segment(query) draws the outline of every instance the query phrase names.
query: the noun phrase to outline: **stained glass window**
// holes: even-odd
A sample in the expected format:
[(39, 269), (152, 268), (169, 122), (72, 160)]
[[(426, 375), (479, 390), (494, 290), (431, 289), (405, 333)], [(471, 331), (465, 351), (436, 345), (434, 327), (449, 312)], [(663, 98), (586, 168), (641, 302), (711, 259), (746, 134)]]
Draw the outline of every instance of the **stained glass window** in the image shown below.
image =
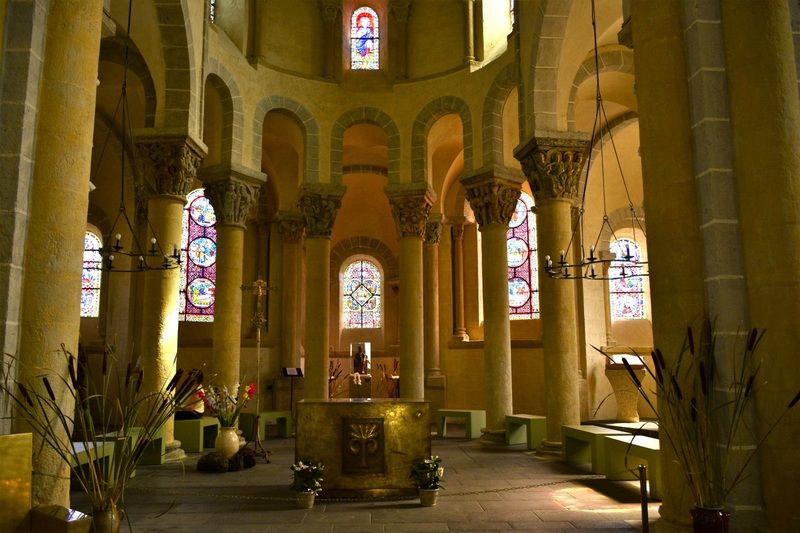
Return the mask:
[(509, 301), (509, 313), (510, 319), (539, 319), (538, 264), (536, 246), (536, 231), (535, 216), (531, 211), (533, 199), (523, 191), (516, 205), (515, 211), (509, 223), (507, 234), (508, 291)]
[(379, 18), (376, 12), (368, 7), (360, 7), (352, 13), (350, 25), (350, 37), (351, 69), (356, 70), (379, 70)]
[(642, 261), (641, 249), (635, 241), (625, 238), (621, 238), (611, 242), (610, 251), (616, 255), (617, 260), (613, 261), (609, 269), (609, 277), (616, 278), (609, 281), (610, 301), (610, 311), (612, 321), (638, 319), (646, 319), (644, 296), (644, 279), (640, 274), (643, 267), (634, 265), (633, 261)]
[(212, 322), (214, 313), (217, 244), (216, 243), (216, 219), (213, 207), (204, 194), (204, 189), (197, 189), (187, 194), (187, 202), (183, 210), (181, 253), (181, 277), (179, 305), (179, 320), (197, 322)]
[(209, 9), (209, 18), (212, 23), (216, 22), (215, 21), (216, 15), (216, 0), (210, 0)]
[(343, 299), (342, 303), (343, 323), (345, 328), (381, 328), (381, 274), (378, 266), (369, 260), (361, 259), (349, 264), (343, 273)]
[(99, 317), (101, 282), (101, 270), (102, 258), (100, 252), (96, 251), (102, 247), (102, 240), (94, 233), (90, 231), (86, 231), (84, 241), (80, 315), (82, 317)]

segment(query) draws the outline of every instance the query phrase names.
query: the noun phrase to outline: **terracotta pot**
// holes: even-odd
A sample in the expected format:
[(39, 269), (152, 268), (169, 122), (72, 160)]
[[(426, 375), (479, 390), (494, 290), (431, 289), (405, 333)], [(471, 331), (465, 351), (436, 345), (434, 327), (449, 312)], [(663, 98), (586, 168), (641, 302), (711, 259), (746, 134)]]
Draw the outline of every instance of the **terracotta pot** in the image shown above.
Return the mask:
[(717, 508), (707, 508), (695, 507), (691, 509), (693, 529), (694, 533), (727, 533), (729, 530), (729, 524), (730, 514), (723, 509)]
[(215, 442), (215, 450), (229, 459), (235, 455), (238, 451), (240, 446), (239, 436), (238, 436), (236, 427), (220, 427)]
[(439, 489), (423, 489), (418, 489), (420, 500), (422, 506), (431, 507), (436, 505), (438, 500)]
[(93, 509), (92, 514), (92, 531), (95, 533), (117, 533), (120, 531), (121, 523), (121, 514), (116, 505), (112, 503), (108, 508), (100, 509)]
[(296, 503), (298, 508), (303, 509), (309, 509), (314, 506), (315, 498), (315, 492), (296, 492)]

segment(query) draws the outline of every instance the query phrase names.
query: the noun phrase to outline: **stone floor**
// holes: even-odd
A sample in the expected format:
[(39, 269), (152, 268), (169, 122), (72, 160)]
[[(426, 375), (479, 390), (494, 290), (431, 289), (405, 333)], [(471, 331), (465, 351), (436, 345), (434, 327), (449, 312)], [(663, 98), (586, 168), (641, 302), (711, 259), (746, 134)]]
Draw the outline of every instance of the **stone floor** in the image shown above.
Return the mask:
[[(520, 445), (499, 450), (483, 448), (478, 442), (457, 438), (438, 439), (433, 437), (432, 452), (442, 457), (445, 470), (438, 506), (423, 509), (416, 500), (384, 501), (318, 501), (312, 510), (296, 510), (293, 494), (289, 489), (294, 448), (294, 439), (269, 439), (265, 446), (272, 451), (269, 464), (259, 462), (254, 468), (239, 472), (222, 474), (199, 474), (195, 468), (199, 454), (190, 454), (182, 463), (140, 467), (128, 488), (124, 504), (130, 524), (124, 522), (122, 530), (140, 532), (345, 532), (524, 531), (641, 531), (641, 510), (635, 485), (629, 482), (612, 482), (526, 451)], [(72, 491), (72, 507), (88, 512), (85, 495)], [(657, 518), (658, 503), (649, 503), (650, 523)]]

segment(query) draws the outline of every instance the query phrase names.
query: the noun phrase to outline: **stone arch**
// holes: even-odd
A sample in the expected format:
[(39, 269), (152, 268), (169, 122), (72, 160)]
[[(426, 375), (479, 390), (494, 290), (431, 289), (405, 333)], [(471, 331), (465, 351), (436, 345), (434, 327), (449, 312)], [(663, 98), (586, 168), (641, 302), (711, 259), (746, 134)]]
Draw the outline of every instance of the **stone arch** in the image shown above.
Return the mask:
[(136, 75), (143, 87), (145, 98), (145, 108), (144, 127), (150, 128), (154, 126), (157, 101), (155, 85), (149, 69), (144, 59), (133, 41), (120, 36), (113, 36), (101, 40), (99, 60), (121, 65), (125, 65), (125, 50), (128, 46), (127, 66), (129, 70)]
[(305, 141), (304, 182), (309, 183), (319, 182), (319, 129), (315, 119), (305, 106), (287, 97), (276, 95), (263, 98), (256, 108), (253, 125), (253, 168), (261, 169), (263, 124), (267, 113), (274, 110), (282, 110), (287, 112), (295, 118), (303, 129)]
[(206, 67), (206, 81), (210, 82), (218, 91), (223, 102), (226, 122), (230, 126), (229, 136), (223, 136), (223, 154), (228, 154), (231, 163), (242, 163), (244, 117), (241, 94), (235, 79), (228, 70), (215, 59), (209, 61)]
[(384, 282), (399, 279), (398, 262), (391, 250), (387, 245), (380, 240), (365, 236), (356, 236), (341, 241), (334, 246), (331, 251), (330, 269), (330, 273), (332, 284), (337, 283), (339, 273), (346, 259), (354, 255), (361, 254), (368, 255), (375, 258), (381, 265), (383, 269), (385, 278)]
[(607, 125), (603, 127), (601, 132), (595, 134), (593, 138), (591, 146), (589, 148), (591, 156), (590, 161), (586, 161), (590, 168), (582, 169), (579, 184), (579, 191), (583, 191), (586, 185), (586, 179), (591, 168), (598, 160), (600, 156), (600, 150), (598, 146), (603, 139), (614, 133), (623, 129), (632, 123), (638, 121), (638, 114), (633, 111), (629, 111), (611, 120)]
[(533, 55), (536, 59), (531, 66), (530, 75), (532, 82), (532, 87), (527, 96), (527, 117), (526, 131), (529, 135), (536, 130), (557, 130), (557, 71), (559, 66), (562, 48), (567, 26), (567, 21), (572, 5), (572, 0), (559, 0), (547, 2), (541, 16), (539, 38), (535, 40)]
[(165, 127), (191, 128), (196, 124), (197, 112), (195, 104), (198, 100), (195, 73), (194, 54), (190, 52), (194, 47), (186, 0), (165, 0), (155, 3), (159, 24), (165, 72), (165, 91), (163, 121)]
[(388, 143), (389, 183), (400, 183), (399, 167), (400, 149), (400, 137), (398, 129), (392, 118), (380, 109), (363, 106), (344, 112), (334, 123), (331, 135), (331, 183), (341, 184), (342, 180), (343, 139), (345, 131), (351, 126), (361, 123), (368, 123), (373, 124), (384, 130), (388, 138)]
[[(620, 47), (609, 50), (604, 50), (599, 53), (599, 73), (610, 72), (619, 72), (634, 75), (634, 55), (632, 50)], [(575, 108), (577, 93), (578, 89), (583, 82), (590, 78), (595, 77), (598, 73), (593, 54), (592, 57), (586, 59), (578, 69), (574, 79), (572, 85), (567, 106), (567, 122), (569, 131), (575, 131)]]
[(483, 166), (503, 164), (503, 109), (510, 92), (517, 86), (519, 79), (517, 68), (515, 64), (509, 64), (500, 71), (493, 82), (484, 100), (482, 122)]
[(412, 165), (412, 182), (426, 182), (427, 135), (431, 127), (438, 118), (449, 113), (457, 113), (460, 117), (462, 124), (464, 160), (464, 172), (470, 172), (473, 167), (473, 136), (470, 110), (467, 104), (461, 98), (454, 96), (443, 96), (428, 103), (418, 114), (413, 124), (412, 133), (411, 161)]

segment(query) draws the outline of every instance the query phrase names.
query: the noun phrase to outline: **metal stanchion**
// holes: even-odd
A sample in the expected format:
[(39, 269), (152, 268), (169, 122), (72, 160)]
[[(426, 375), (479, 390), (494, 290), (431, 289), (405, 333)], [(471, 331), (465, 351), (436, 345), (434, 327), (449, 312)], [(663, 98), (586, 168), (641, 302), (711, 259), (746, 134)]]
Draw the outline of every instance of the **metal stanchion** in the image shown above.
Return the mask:
[(639, 472), (640, 488), (641, 509), (642, 521), (642, 533), (649, 533), (648, 501), (647, 486), (647, 467), (639, 463), (638, 468)]

